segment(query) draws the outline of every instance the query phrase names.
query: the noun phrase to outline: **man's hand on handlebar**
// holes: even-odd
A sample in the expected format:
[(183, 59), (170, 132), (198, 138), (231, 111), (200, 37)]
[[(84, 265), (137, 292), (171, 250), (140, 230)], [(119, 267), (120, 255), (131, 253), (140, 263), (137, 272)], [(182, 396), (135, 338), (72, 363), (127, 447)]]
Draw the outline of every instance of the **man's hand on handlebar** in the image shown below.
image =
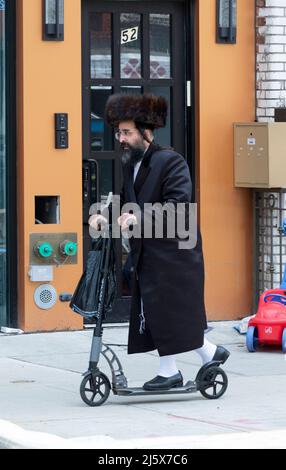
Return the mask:
[(91, 227), (95, 230), (98, 231), (105, 227), (108, 222), (108, 221), (103, 215), (99, 214), (94, 214), (96, 215), (92, 215), (89, 219), (88, 222), (90, 226)]
[(127, 213), (123, 213), (117, 220), (118, 224), (121, 226), (122, 231), (124, 231), (128, 229), (130, 225), (135, 225), (138, 223), (137, 220), (136, 216), (133, 214)]
[[(108, 220), (103, 215), (99, 214), (95, 214), (90, 217), (88, 221), (90, 227), (97, 231), (101, 230), (108, 224)], [(118, 223), (121, 227), (122, 231), (124, 231), (128, 229), (131, 225), (135, 225), (138, 223), (137, 220), (136, 216), (133, 214), (127, 213), (123, 213), (117, 220)]]

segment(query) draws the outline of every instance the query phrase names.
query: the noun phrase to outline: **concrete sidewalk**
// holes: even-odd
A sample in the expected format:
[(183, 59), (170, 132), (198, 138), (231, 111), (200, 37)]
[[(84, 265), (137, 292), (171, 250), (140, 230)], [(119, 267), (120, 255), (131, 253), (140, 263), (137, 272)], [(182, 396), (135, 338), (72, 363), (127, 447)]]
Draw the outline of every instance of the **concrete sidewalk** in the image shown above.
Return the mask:
[[(199, 393), (187, 395), (136, 397), (117, 397), (111, 393), (107, 402), (100, 407), (91, 408), (83, 403), (79, 394), (79, 387), (82, 379), (81, 374), (88, 368), (92, 330), (67, 332), (28, 334), (13, 336), (0, 334), (0, 448), (97, 448), (101, 449), (124, 448), (259, 448), (286, 448), (286, 416), (285, 401), (286, 367), (285, 355), (278, 349), (268, 349), (252, 354), (248, 353), (245, 346), (245, 336), (237, 333), (233, 328), (234, 322), (208, 323), (212, 328), (207, 337), (210, 341), (226, 346), (232, 353), (224, 367), (229, 379), (229, 387), (224, 396), (217, 400), (207, 400)], [(138, 386), (157, 374), (158, 358), (156, 353), (141, 354), (128, 356), (126, 350), (128, 327), (124, 325), (119, 327), (105, 327), (104, 342), (112, 344), (122, 363), (130, 386)], [(190, 352), (178, 356), (178, 365), (186, 381), (195, 377), (201, 362), (197, 354)], [(103, 357), (99, 366), (111, 379), (108, 367)]]

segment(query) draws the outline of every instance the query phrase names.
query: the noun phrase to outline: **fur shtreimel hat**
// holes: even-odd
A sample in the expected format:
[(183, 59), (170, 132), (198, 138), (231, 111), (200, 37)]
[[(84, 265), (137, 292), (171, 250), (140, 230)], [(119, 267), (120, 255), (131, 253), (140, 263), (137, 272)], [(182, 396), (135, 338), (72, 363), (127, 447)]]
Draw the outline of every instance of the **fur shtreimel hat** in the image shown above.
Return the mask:
[(132, 120), (139, 126), (153, 129), (163, 127), (165, 127), (168, 107), (166, 99), (161, 96), (156, 96), (152, 94), (137, 95), (133, 94), (120, 93), (110, 96), (106, 104), (105, 111), (105, 119), (108, 124), (113, 127), (118, 127), (119, 123), (123, 121)]

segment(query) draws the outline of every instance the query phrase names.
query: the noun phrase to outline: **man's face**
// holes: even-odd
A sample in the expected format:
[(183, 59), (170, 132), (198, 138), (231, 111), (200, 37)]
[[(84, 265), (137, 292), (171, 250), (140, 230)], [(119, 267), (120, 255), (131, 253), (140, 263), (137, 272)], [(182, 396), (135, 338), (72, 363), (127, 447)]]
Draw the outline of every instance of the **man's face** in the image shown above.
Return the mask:
[(125, 164), (128, 160), (133, 164), (137, 163), (138, 161), (142, 159), (144, 154), (145, 150), (148, 146), (139, 131), (136, 127), (134, 121), (124, 121), (119, 123), (118, 134), (118, 139), (120, 143), (121, 148), (123, 151), (122, 160)]

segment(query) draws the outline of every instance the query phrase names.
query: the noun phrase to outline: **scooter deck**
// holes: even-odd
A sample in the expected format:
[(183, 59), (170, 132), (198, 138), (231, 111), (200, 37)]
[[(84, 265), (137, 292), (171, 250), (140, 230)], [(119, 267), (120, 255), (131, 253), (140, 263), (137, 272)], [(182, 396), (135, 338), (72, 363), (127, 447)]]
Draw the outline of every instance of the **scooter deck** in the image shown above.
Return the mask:
[(198, 391), (197, 385), (196, 383), (192, 381), (188, 381), (183, 387), (176, 387), (166, 390), (157, 390), (155, 391), (145, 390), (141, 387), (137, 387), (131, 388), (128, 387), (124, 388), (117, 388), (115, 393), (118, 395), (123, 396), (129, 396), (150, 395), (175, 394), (192, 393)]

